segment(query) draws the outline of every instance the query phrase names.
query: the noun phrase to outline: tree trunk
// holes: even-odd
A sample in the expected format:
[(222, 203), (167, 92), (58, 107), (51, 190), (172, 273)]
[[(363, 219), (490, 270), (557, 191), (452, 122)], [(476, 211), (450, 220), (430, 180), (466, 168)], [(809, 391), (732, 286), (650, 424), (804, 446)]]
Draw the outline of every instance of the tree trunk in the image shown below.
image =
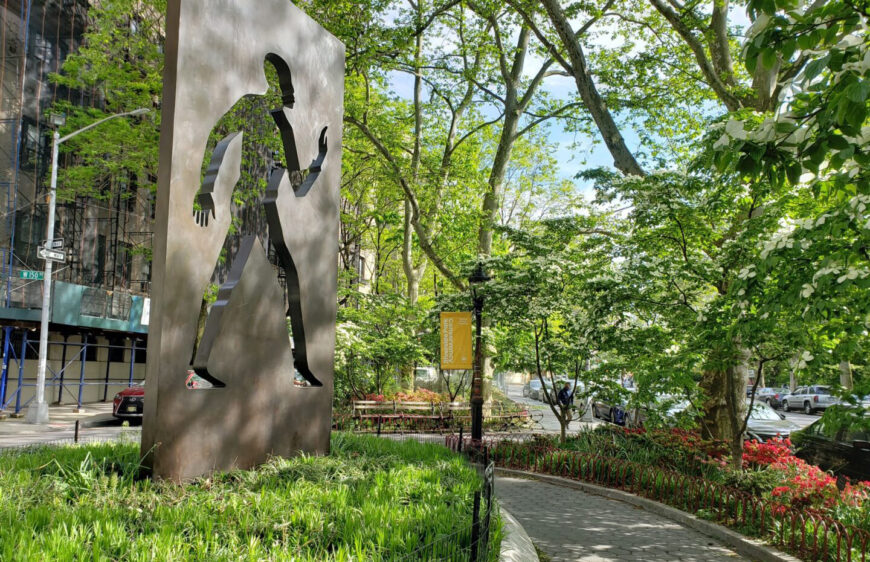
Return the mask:
[(799, 356), (796, 354), (790, 359), (789, 364), (790, 369), (789, 374), (789, 388), (790, 392), (794, 392), (796, 389), (796, 375), (797, 367), (799, 360)]
[(509, 76), (504, 76), (506, 91), (504, 109), (504, 121), (488, 182), (488, 188), (484, 196), (482, 208), (482, 221), (479, 228), (478, 245), (478, 255), (487, 257), (491, 255), (493, 234), (493, 229), (496, 222), (504, 180), (510, 160), (513, 146), (517, 138), (518, 124), (524, 108), (520, 107), (518, 92), (528, 48), (530, 33), (528, 28), (524, 26), (521, 30), (517, 43), (517, 50)]
[(702, 419), (702, 434), (704, 438), (722, 440), (730, 446), (732, 468), (739, 470), (742, 466), (743, 437), (740, 431), (745, 413), (746, 380), (743, 367), (735, 364), (723, 370), (714, 370), (708, 371), (703, 375), (700, 385), (708, 398), (704, 408)]
[[(422, 116), (422, 58), (423, 34), (419, 33), (416, 38), (414, 56), (414, 117), (415, 121), (414, 132), (414, 143), (411, 164), (411, 180), (415, 189), (419, 188), (419, 173), (421, 162), (423, 117)], [(425, 260), (420, 267), (415, 267), (413, 257), (413, 239), (414, 231), (412, 223), (413, 209), (410, 197), (406, 194), (404, 198), (404, 225), (402, 255), (403, 270), (406, 278), (408, 302), (412, 307), (416, 305), (418, 298), (420, 280), (425, 270)], [(417, 4), (417, 22), (418, 26), (422, 25), (424, 2), (420, 0)], [(410, 385), (413, 387), (413, 377)]]
[(849, 361), (841, 361), (839, 365), (840, 373), (840, 384), (844, 389), (852, 391), (853, 387), (853, 378), (851, 365)]

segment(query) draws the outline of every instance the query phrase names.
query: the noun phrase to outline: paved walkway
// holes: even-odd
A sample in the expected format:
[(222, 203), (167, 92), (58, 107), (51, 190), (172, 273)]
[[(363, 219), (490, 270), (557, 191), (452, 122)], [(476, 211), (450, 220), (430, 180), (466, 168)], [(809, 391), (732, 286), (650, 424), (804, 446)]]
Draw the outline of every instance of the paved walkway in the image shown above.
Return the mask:
[(502, 504), (523, 526), (534, 543), (554, 561), (694, 561), (701, 562), (742, 560), (741, 556), (709, 537), (667, 519), (626, 503), (547, 483), (510, 477), (497, 477), (494, 491)]
[(0, 449), (21, 447), (29, 445), (73, 442), (75, 422), (80, 420), (80, 432), (79, 437), (81, 441), (98, 441), (116, 439), (123, 434), (133, 434), (138, 438), (139, 427), (122, 427), (120, 421), (111, 416), (112, 402), (107, 403), (86, 404), (84, 412), (74, 413), (74, 406), (51, 406), (49, 413), (49, 423), (44, 425), (27, 424), (23, 418), (9, 418), (0, 420)]

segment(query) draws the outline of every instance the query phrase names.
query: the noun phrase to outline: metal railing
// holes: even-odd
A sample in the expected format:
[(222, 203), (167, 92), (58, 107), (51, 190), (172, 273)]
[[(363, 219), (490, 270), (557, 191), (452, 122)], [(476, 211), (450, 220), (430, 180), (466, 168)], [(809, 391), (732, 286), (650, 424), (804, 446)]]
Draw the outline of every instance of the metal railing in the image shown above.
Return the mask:
[(473, 445), (482, 449), (497, 466), (553, 475), (623, 490), (709, 519), (762, 539), (805, 560), (857, 561), (866, 562), (870, 545), (870, 533), (862, 529), (844, 524), (822, 513), (786, 505), (697, 477), (689, 476), (671, 470), (588, 453), (559, 450), (551, 446), (523, 444), (517, 440), (490, 438), (476, 445), (458, 435), (446, 436), (445, 444), (456, 452)]
[(409, 561), (419, 560), (453, 562), (486, 562), (498, 560), (500, 552), (500, 545), (492, 541), (493, 521), (493, 513), (497, 506), (494, 496), (494, 463), (489, 463), (483, 471), (483, 488), (474, 493), (471, 526), (454, 533), (441, 536), (398, 560)]

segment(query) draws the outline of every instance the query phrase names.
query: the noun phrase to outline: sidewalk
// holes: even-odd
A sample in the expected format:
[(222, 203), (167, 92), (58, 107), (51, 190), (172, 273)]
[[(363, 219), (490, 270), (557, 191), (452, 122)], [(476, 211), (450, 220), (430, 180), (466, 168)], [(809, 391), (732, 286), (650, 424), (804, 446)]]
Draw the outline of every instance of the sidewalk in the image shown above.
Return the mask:
[[(508, 387), (507, 397), (517, 403), (526, 406), (531, 410), (541, 412), (543, 416), (541, 423), (541, 432), (546, 433), (560, 433), (560, 426), (558, 421), (549, 406), (540, 401), (527, 398), (522, 395), (522, 385), (509, 384)], [(603, 423), (593, 418), (590, 412), (586, 412), (582, 418), (578, 420), (571, 421), (568, 426), (568, 433), (575, 433), (582, 428), (588, 428)]]
[(554, 561), (682, 561), (713, 562), (743, 560), (741, 556), (709, 537), (675, 522), (626, 503), (547, 483), (510, 477), (496, 477), (495, 492), (502, 505), (521, 523), (536, 546)]
[(0, 421), (0, 449), (23, 447), (30, 445), (72, 442), (75, 435), (75, 421), (80, 421), (80, 432), (79, 437), (81, 441), (89, 441), (115, 439), (124, 434), (139, 434), (140, 427), (122, 427), (121, 422), (111, 416), (112, 403), (84, 404), (85, 412), (77, 414), (73, 412), (75, 405), (50, 407), (49, 423), (45, 425), (37, 425), (25, 423), (24, 418), (8, 418)]

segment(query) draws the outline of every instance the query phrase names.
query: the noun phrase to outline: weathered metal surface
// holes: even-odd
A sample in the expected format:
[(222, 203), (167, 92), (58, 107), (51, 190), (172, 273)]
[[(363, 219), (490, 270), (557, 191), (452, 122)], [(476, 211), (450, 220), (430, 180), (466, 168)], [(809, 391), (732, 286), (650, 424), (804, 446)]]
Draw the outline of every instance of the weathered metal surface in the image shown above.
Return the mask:
[[(153, 269), (152, 314), (150, 326), (142, 450), (145, 464), (156, 477), (183, 481), (212, 471), (255, 466), (271, 454), (291, 455), (299, 451), (322, 453), (328, 452), (333, 382), (344, 59), (343, 45), (287, 0), (170, 0), (168, 8), (165, 75)], [(275, 171), (265, 201), (271, 237), (288, 277), (290, 311), (284, 311), (282, 289), (258, 239), (246, 237), (210, 315), (201, 341), (193, 356), (200, 305), (229, 228), (231, 191), (238, 179), (241, 136), (230, 136), (214, 151), (199, 200), (202, 212), (192, 213), (209, 134), (216, 123), (242, 96), (266, 92), (264, 62), (277, 68), (284, 106), (275, 116), (285, 148), (287, 169)], [(185, 377), (192, 360), (197, 370), (225, 387), (201, 391), (186, 391)], [(316, 387), (293, 386), (294, 365), (285, 324), (289, 312), (297, 345), (296, 368)]]

